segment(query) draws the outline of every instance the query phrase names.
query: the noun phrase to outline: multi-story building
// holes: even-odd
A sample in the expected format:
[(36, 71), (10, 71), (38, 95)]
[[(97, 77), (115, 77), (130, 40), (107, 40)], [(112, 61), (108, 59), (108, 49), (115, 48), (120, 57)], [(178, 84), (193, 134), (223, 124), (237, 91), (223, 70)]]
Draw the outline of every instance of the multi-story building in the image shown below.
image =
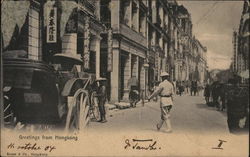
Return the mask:
[(243, 79), (244, 82), (245, 80), (245, 78), (249, 78), (249, 51), (250, 33), (250, 29), (249, 31), (250, 23), (250, 15), (249, 17), (250, 9), (250, 4), (249, 0), (245, 0), (244, 2), (243, 9), (241, 17), (239, 29), (238, 36), (238, 44), (237, 67), (236, 71), (238, 75), (240, 75)]
[(111, 49), (109, 53), (111, 53), (113, 57), (107, 57), (111, 60), (108, 61), (112, 69), (109, 69), (105, 74), (108, 79), (113, 81), (110, 83), (111, 101), (115, 102), (124, 100), (124, 101), (128, 100), (129, 89), (128, 88), (128, 80), (132, 77), (137, 77), (141, 91), (145, 91), (146, 81), (147, 66), (145, 66), (147, 62), (147, 51), (148, 47), (147, 40), (147, 29), (148, 25), (147, 21), (148, 11), (148, 1), (136, 0), (101, 0), (101, 21), (105, 23), (108, 28), (111, 28), (112, 32), (103, 34), (104, 37), (108, 38), (112, 38), (112, 43), (108, 44), (104, 41), (101, 48), (107, 52), (111, 45)]
[[(27, 57), (32, 59), (44, 61), (50, 63), (54, 55), (58, 58), (69, 57), (78, 60), (82, 62), (81, 69), (83, 71), (107, 78), (108, 82), (108, 90), (109, 100), (113, 102), (122, 101), (127, 101), (129, 92), (128, 81), (132, 76), (138, 79), (140, 89), (146, 96), (149, 89), (153, 87), (155, 81), (160, 81), (160, 73), (164, 71), (170, 73), (172, 81), (185, 81), (192, 80), (199, 61), (199, 67), (204, 67), (206, 61), (202, 54), (203, 46), (192, 37), (192, 24), (191, 17), (187, 10), (184, 6), (178, 4), (176, 0), (99, 0), (95, 1), (91, 0), (75, 0), (63, 1), (59, 0), (49, 1), (28, 0), (26, 1), (4, 1), (2, 7), (2, 29), (4, 45), (4, 51), (11, 50), (23, 50), (27, 53)], [(201, 57), (197, 60), (197, 56)]]
[(25, 1), (3, 1), (2, 5), (2, 22), (4, 46), (4, 51), (13, 50), (24, 50), (27, 54), (27, 58), (35, 60), (42, 60), (49, 63), (53, 62), (52, 56), (63, 57), (68, 57), (84, 61), (81, 70), (86, 72), (95, 73), (97, 77), (100, 75), (100, 44), (101, 38), (100, 34), (105, 28), (100, 22), (100, 15), (99, 10), (100, 6), (97, 1), (87, 0), (82, 0), (60, 1), (61, 0), (49, 1), (27, 0)]
[(32, 59), (41, 60), (41, 56), (42, 50), (41, 51), (42, 43), (42, 34), (41, 30), (42, 26), (42, 16), (43, 12), (41, 10), (42, 5), (39, 1), (35, 0), (28, 1), (1, 1), (1, 33), (2, 35), (1, 40), (3, 40), (3, 51), (12, 50), (25, 50), (27, 53), (27, 57)]
[(207, 80), (206, 78), (207, 66), (206, 61), (207, 63), (207, 56), (206, 58), (207, 54), (206, 55), (207, 51), (207, 48), (202, 45), (199, 40), (196, 40), (196, 41), (198, 48), (197, 62), (196, 64), (198, 72), (198, 80), (201, 85), (204, 85), (205, 84)]

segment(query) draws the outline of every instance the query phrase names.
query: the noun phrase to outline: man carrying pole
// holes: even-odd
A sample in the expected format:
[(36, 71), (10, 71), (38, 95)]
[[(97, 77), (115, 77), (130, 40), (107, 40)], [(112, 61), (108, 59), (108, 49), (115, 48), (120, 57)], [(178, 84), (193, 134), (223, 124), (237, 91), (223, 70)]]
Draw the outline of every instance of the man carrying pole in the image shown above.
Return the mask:
[(160, 130), (164, 122), (166, 124), (167, 128), (166, 132), (168, 133), (172, 132), (172, 129), (170, 119), (170, 111), (172, 107), (173, 103), (173, 99), (174, 89), (173, 84), (169, 81), (170, 77), (168, 73), (166, 72), (161, 73), (162, 81), (159, 85), (159, 88), (155, 91), (153, 93), (149, 98), (148, 101), (154, 97), (158, 95), (160, 96), (160, 102), (161, 114), (161, 118), (160, 122), (156, 125), (158, 131), (159, 130)]

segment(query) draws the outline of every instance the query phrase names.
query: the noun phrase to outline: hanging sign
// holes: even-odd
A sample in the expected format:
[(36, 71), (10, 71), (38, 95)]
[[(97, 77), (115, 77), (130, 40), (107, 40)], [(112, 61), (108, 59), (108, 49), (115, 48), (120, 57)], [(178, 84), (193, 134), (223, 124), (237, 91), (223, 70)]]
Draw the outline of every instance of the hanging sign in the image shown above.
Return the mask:
[(47, 24), (47, 43), (56, 43), (57, 41), (57, 8), (53, 7), (54, 8), (48, 8), (47, 13), (47, 21), (48, 19)]

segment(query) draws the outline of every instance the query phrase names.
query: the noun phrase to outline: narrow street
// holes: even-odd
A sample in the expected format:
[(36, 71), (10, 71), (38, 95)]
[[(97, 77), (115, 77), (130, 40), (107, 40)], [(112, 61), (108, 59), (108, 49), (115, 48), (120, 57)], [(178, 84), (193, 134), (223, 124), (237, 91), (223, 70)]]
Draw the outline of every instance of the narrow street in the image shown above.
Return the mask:
[[(185, 95), (181, 96), (175, 96), (174, 101), (174, 105), (171, 111), (171, 118), (173, 130), (173, 133), (191, 132), (196, 133), (202, 134), (207, 133), (229, 133), (227, 126), (226, 112), (218, 112), (215, 108), (206, 106), (203, 96), (196, 96)], [(108, 112), (108, 122), (104, 124), (100, 123), (92, 122), (88, 129), (92, 131), (92, 130), (113, 131), (118, 130), (123, 131), (127, 130), (136, 131), (156, 131), (155, 124), (159, 121), (160, 117), (160, 111), (158, 102), (151, 101), (145, 104), (143, 108), (140, 103), (136, 108), (132, 108), (121, 110)], [(162, 129), (164, 132), (164, 127)]]
[[(156, 131), (156, 124), (160, 118), (159, 104), (152, 101), (143, 105), (145, 106), (138, 105), (138, 107), (115, 111), (110, 111), (107, 119), (108, 123), (102, 123), (92, 122), (87, 129), (84, 140), (88, 140), (92, 138), (100, 139), (104, 141), (108, 141), (107, 145), (100, 145), (100, 143), (93, 140), (88, 144), (92, 147), (100, 146), (97, 152), (107, 155), (113, 155), (117, 153), (124, 154), (147, 156), (153, 156), (161, 154), (165, 156), (214, 156), (239, 157), (248, 156), (249, 149), (248, 146), (248, 135), (234, 135), (229, 133), (227, 126), (227, 121), (226, 112), (218, 112), (215, 108), (206, 106), (202, 96), (193, 96), (186, 95), (182, 96), (175, 96), (174, 101), (175, 105), (172, 109), (171, 120), (172, 121), (173, 133), (168, 133), (164, 132), (164, 126), (161, 131)], [(157, 141), (157, 146), (162, 147), (157, 153), (150, 151), (145, 152), (141, 151), (136, 151), (132, 149), (124, 149), (126, 139), (130, 140), (135, 139), (151, 139)], [(222, 149), (213, 149), (219, 145), (219, 140), (227, 141), (221, 145)], [(111, 152), (102, 151), (109, 148), (110, 146), (114, 152), (110, 153)]]

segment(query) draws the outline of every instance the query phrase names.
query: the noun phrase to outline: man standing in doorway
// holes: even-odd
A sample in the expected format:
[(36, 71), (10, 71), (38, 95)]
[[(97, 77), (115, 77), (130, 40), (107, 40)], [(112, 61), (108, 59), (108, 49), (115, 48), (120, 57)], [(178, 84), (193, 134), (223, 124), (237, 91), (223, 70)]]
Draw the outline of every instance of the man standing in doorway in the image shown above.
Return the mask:
[(107, 122), (106, 117), (105, 105), (104, 107), (106, 100), (106, 87), (105, 82), (106, 84), (106, 79), (104, 78), (97, 78), (97, 80), (96, 80), (98, 84), (97, 93), (98, 103), (99, 101), (98, 105), (101, 119), (97, 122), (101, 122), (103, 123)]
[(172, 132), (172, 129), (170, 119), (170, 111), (172, 107), (173, 103), (173, 99), (174, 89), (173, 84), (169, 81), (170, 79), (170, 77), (168, 73), (166, 72), (161, 73), (162, 81), (159, 85), (159, 88), (150, 96), (148, 100), (149, 100), (158, 95), (160, 96), (160, 100), (161, 116), (161, 120), (156, 126), (158, 131), (159, 130), (160, 130), (164, 122), (166, 122), (165, 123), (167, 127), (166, 133), (167, 131), (168, 133)]

